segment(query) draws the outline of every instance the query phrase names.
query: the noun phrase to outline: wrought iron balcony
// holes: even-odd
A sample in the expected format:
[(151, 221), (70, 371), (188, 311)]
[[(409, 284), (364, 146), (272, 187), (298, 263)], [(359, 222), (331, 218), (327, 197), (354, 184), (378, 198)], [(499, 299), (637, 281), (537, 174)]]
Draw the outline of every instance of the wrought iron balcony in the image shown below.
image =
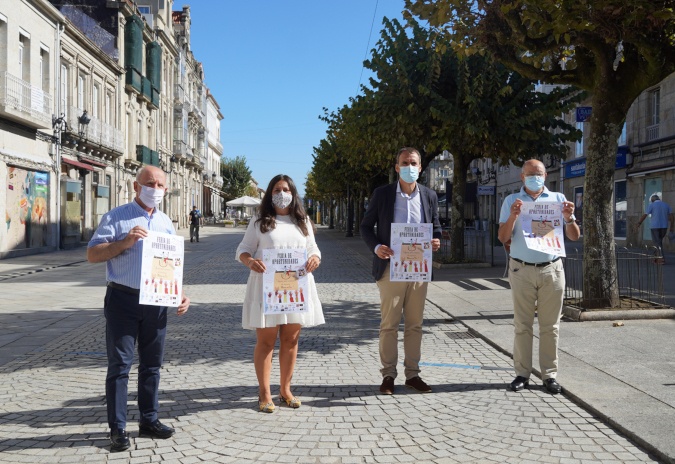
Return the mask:
[(659, 138), (659, 125), (658, 123), (647, 127), (647, 142), (650, 142)]
[[(81, 136), (89, 142), (98, 144), (102, 147), (121, 153), (124, 151), (124, 137), (122, 132), (113, 126), (104, 122), (98, 118), (88, 114), (90, 121)], [(85, 110), (70, 106), (66, 115), (66, 121), (71, 132), (79, 133), (78, 128), (79, 123), (78, 118)]]
[(0, 72), (0, 112), (14, 119), (19, 118), (24, 122), (33, 127), (47, 128), (51, 128), (51, 118), (53, 111), (53, 98), (50, 94), (45, 92), (40, 88), (32, 85), (6, 71)]

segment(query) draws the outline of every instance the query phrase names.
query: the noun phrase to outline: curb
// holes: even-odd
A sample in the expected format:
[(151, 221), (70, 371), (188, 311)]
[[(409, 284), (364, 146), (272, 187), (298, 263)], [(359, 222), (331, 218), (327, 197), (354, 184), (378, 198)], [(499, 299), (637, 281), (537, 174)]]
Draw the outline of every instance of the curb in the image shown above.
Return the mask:
[(481, 262), (477, 263), (467, 263), (445, 264), (434, 261), (432, 264), (433, 268), (438, 269), (454, 269), (477, 268), (482, 268), (493, 267), (490, 263)]
[(588, 321), (634, 320), (661, 319), (675, 319), (675, 308), (665, 309), (620, 310), (608, 310), (586, 311), (573, 307), (564, 305), (563, 308), (563, 316), (570, 320), (579, 322)]

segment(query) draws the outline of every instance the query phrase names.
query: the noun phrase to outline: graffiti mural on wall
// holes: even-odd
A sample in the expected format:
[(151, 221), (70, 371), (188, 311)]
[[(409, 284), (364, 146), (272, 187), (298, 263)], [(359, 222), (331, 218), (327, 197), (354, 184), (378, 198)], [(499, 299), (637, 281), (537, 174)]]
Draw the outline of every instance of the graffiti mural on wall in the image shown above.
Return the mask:
[(49, 173), (30, 171), (15, 167), (8, 167), (6, 215), (7, 248), (11, 250), (47, 246), (49, 219), (48, 209), (49, 201)]

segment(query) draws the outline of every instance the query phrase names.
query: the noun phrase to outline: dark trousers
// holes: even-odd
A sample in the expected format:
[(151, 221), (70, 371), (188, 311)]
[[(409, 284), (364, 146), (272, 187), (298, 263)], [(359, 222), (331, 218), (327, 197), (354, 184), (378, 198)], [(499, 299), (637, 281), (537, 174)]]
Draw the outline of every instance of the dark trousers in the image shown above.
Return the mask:
[(192, 240), (194, 237), (198, 242), (199, 240), (199, 228), (200, 226), (196, 224), (190, 224), (190, 239)]
[(138, 343), (139, 366), (138, 371), (138, 405), (140, 413), (140, 422), (146, 423), (156, 421), (159, 406), (158, 395), (160, 375), (160, 369), (162, 364), (167, 321), (167, 307), (144, 305), (138, 303), (139, 296), (108, 287), (104, 304), (104, 313), (106, 320), (106, 338), (108, 365), (106, 380), (106, 397), (108, 422), (111, 429), (126, 428), (128, 379), (134, 356), (135, 344)]

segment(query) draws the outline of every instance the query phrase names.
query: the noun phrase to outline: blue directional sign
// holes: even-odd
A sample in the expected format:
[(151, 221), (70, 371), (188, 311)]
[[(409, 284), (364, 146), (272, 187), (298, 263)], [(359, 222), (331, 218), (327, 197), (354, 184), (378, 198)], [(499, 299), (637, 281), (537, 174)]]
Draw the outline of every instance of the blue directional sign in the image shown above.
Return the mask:
[(577, 107), (576, 110), (576, 122), (583, 122), (587, 121), (590, 117), (592, 112), (592, 107)]

